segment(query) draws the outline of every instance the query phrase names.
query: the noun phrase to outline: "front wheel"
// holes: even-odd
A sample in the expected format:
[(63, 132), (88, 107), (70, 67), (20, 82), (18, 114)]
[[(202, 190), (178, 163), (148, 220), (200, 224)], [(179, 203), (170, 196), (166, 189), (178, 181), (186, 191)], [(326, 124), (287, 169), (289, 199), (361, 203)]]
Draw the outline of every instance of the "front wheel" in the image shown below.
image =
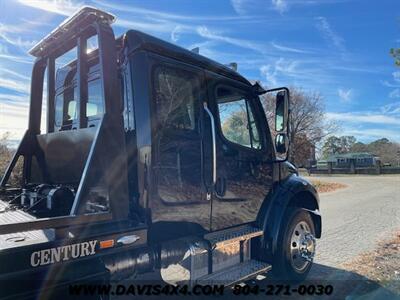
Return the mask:
[(278, 250), (273, 260), (273, 270), (279, 279), (301, 281), (305, 279), (311, 268), (315, 252), (316, 245), (315, 236), (315, 229), (313, 221), (309, 213), (301, 208), (292, 208), (285, 214), (284, 223), (282, 226), (278, 239)]

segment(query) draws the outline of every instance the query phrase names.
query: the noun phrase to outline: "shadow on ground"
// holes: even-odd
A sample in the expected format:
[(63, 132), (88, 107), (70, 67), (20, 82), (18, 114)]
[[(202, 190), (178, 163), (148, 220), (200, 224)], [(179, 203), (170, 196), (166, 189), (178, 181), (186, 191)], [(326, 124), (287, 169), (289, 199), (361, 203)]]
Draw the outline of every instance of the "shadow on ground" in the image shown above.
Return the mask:
[[(289, 284), (293, 288), (297, 288), (301, 285), (310, 286), (316, 286), (320, 285), (326, 288), (330, 284), (333, 288), (333, 292), (329, 295), (304, 295), (301, 299), (358, 299), (362, 300), (383, 299), (400, 299), (400, 294), (393, 292), (380, 284), (356, 273), (336, 268), (314, 263), (313, 267), (306, 281), (300, 283), (286, 282), (282, 282), (273, 278), (273, 275), (262, 281), (252, 281), (252, 284), (258, 284), (259, 286), (271, 284)], [(398, 287), (396, 290), (400, 290), (400, 280), (389, 283), (392, 288)], [(292, 293), (292, 297), (297, 299), (301, 295)], [(269, 299), (280, 299), (284, 297), (282, 295), (279, 297), (272, 297)]]
[[(202, 299), (207, 298), (230, 299), (323, 299), (344, 299), (348, 300), (355, 299), (365, 300), (380, 299), (390, 300), (395, 299), (400, 299), (400, 294), (394, 292), (381, 285), (377, 282), (370, 280), (365, 277), (355, 273), (340, 269), (326, 266), (315, 263), (306, 281), (299, 283), (278, 280), (271, 274), (265, 274), (266, 278), (262, 280), (253, 280), (245, 282), (250, 288), (254, 292), (253, 288), (258, 286), (259, 293), (256, 295), (251, 292), (246, 295), (235, 295), (231, 288), (226, 288), (224, 292), (224, 296), (219, 295), (215, 297), (211, 295), (205, 296), (189, 296), (191, 295), (170, 296), (166, 297), (162, 295), (158, 296), (152, 296), (148, 295), (143, 299), (158, 299), (162, 298), (171, 299)], [(125, 281), (121, 284), (125, 286), (133, 285), (156, 284), (160, 284), (160, 277), (152, 275), (140, 279)], [(326, 292), (328, 286), (332, 286), (332, 293), (319, 295), (315, 294), (320, 285)], [(400, 290), (400, 281), (390, 283), (394, 290)], [(314, 296), (303, 292), (305, 287), (310, 293), (314, 288)], [(115, 299), (131, 299), (132, 295), (125, 297), (121, 295)], [(279, 286), (285, 287), (276, 295)], [(272, 295), (266, 291), (272, 292)]]

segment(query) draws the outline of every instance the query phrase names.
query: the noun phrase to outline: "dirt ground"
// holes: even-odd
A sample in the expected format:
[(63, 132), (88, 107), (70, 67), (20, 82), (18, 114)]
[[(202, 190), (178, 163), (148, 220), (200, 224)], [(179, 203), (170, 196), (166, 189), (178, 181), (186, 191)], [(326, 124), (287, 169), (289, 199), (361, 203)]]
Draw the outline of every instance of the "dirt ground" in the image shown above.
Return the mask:
[(347, 185), (341, 183), (333, 182), (329, 182), (321, 180), (312, 179), (311, 182), (316, 189), (317, 189), (318, 193), (322, 193), (331, 192), (347, 187)]

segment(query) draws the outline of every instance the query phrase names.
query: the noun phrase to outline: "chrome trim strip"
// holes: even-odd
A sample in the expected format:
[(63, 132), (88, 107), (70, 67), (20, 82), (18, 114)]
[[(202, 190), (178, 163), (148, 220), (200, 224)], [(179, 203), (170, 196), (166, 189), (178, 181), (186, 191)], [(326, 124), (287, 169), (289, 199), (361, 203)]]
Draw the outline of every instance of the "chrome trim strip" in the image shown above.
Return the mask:
[(217, 179), (217, 172), (216, 167), (217, 169), (216, 152), (216, 140), (215, 125), (215, 121), (214, 117), (208, 107), (207, 103), (205, 102), (203, 102), (204, 109), (207, 113), (209, 116), (211, 121), (212, 141), (212, 145), (213, 159), (212, 166), (213, 170), (212, 171), (213, 185), (215, 186)]

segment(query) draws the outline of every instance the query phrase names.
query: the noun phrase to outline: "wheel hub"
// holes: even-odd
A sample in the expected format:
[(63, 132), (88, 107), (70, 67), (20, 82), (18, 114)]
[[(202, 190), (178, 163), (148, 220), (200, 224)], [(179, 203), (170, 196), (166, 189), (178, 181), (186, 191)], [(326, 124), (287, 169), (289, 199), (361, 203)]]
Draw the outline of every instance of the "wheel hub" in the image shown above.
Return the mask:
[(314, 257), (315, 253), (315, 247), (316, 241), (314, 237), (311, 233), (306, 233), (303, 238), (301, 242), (300, 249), (301, 256), (308, 261), (312, 261)]
[(304, 221), (300, 221), (295, 227), (292, 234), (291, 239), (290, 249), (291, 261), (292, 266), (298, 271), (301, 272), (311, 263), (314, 257), (315, 253), (316, 244), (316, 240), (314, 236), (311, 231), (310, 226)]

